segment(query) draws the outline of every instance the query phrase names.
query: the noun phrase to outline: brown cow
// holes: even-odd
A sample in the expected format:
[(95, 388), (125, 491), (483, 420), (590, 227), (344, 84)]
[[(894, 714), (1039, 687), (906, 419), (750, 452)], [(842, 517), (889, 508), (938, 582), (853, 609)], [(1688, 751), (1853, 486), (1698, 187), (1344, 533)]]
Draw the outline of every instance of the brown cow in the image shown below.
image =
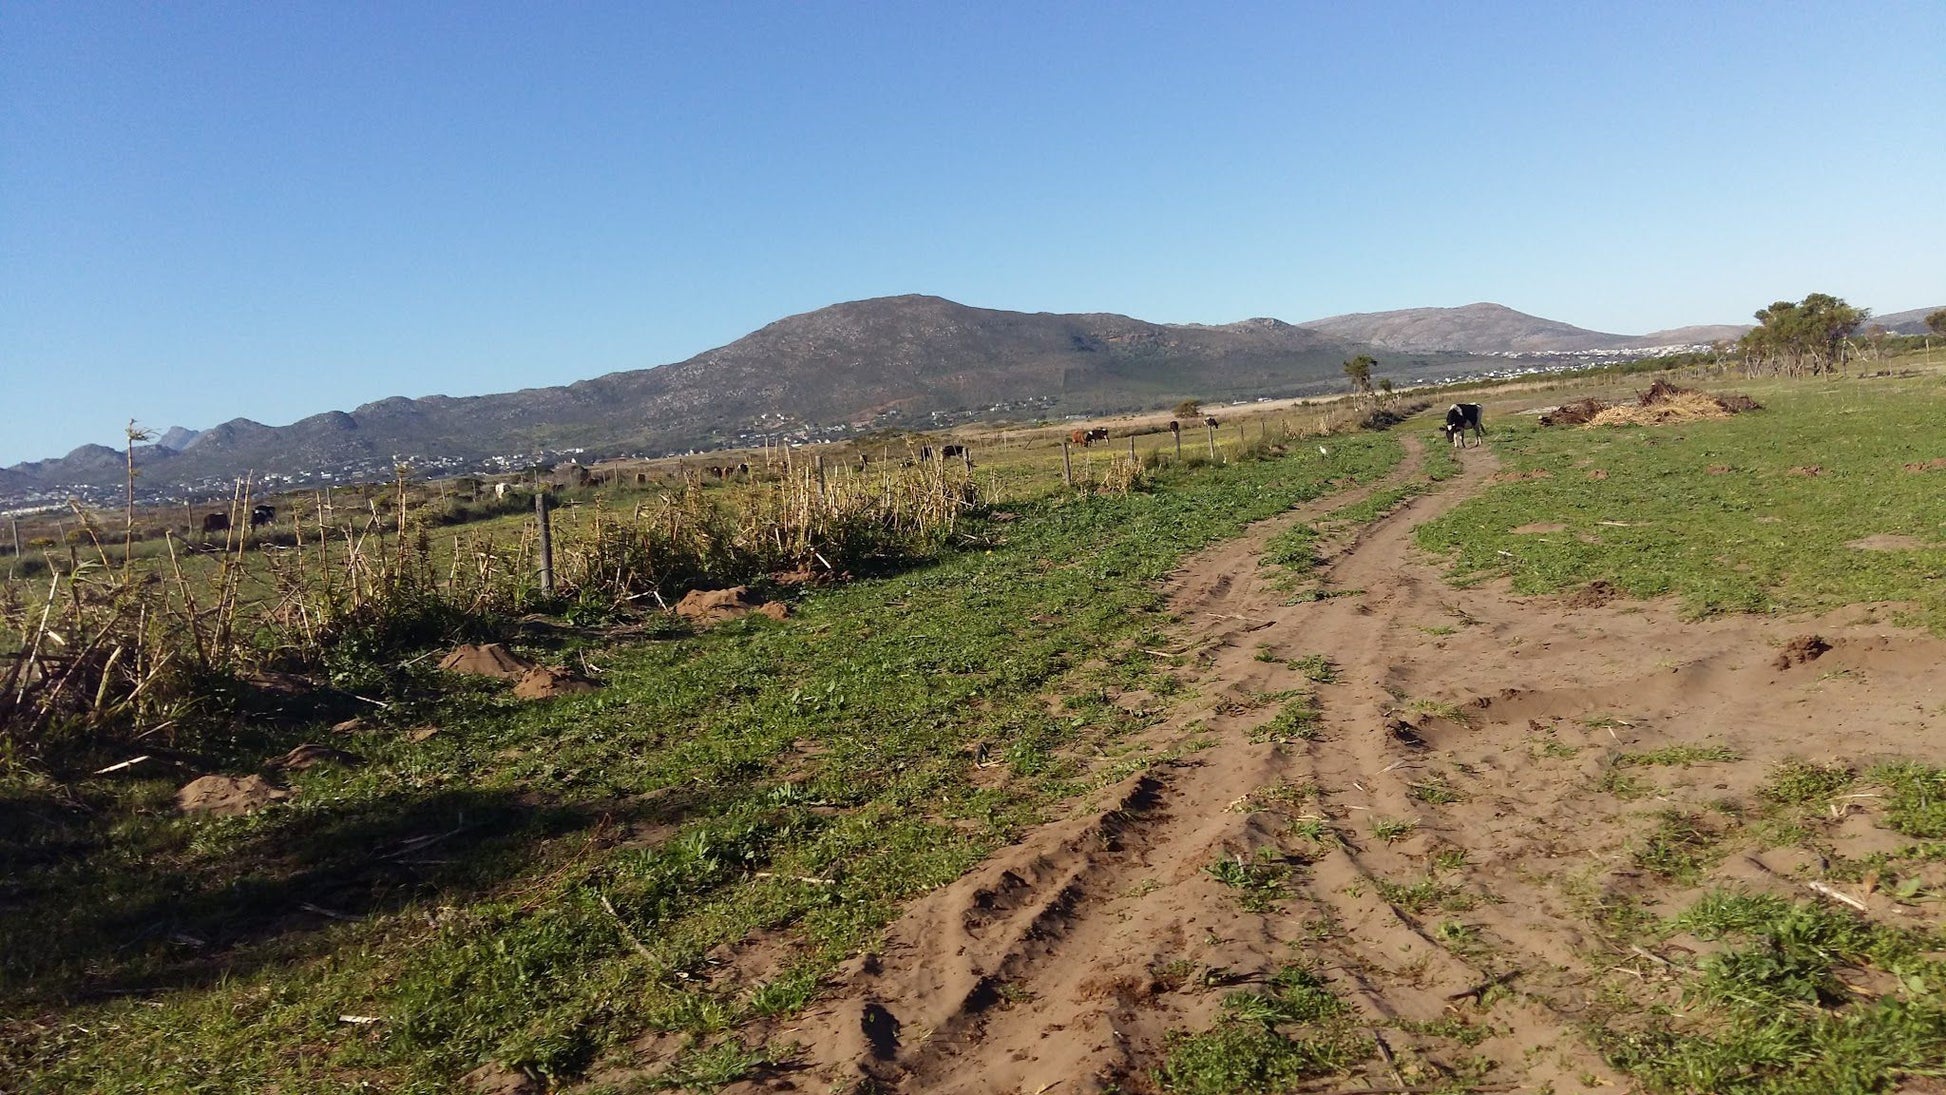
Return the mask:
[(1088, 437), (1089, 431), (1082, 429), (1073, 429), (1070, 435), (1070, 443), (1074, 445), (1086, 445), (1088, 442)]
[(205, 534), (216, 532), (227, 532), (230, 528), (229, 516), (225, 513), (210, 513), (203, 516), (200, 530)]

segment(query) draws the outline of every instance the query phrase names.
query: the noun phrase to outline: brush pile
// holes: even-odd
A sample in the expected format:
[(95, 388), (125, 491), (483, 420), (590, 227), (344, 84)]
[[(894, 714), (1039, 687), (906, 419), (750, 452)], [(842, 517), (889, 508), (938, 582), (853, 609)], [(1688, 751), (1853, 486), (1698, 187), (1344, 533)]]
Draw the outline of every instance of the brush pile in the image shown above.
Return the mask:
[(1586, 399), (1559, 407), (1540, 418), (1542, 426), (1581, 425), (1585, 426), (1660, 425), (1668, 422), (1726, 418), (1739, 413), (1762, 409), (1755, 400), (1741, 393), (1714, 394), (1679, 386), (1659, 379), (1632, 404), (1610, 404), (1594, 399)]

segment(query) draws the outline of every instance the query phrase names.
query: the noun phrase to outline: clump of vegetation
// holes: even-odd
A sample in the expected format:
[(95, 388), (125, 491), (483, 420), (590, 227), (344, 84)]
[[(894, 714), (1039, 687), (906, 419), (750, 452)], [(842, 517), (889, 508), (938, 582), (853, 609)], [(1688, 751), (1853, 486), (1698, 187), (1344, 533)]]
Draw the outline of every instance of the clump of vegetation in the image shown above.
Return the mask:
[(1946, 838), (1946, 769), (1917, 763), (1909, 762), (1882, 766), (1873, 770), (1869, 776), (1889, 792), (1885, 805), (1888, 824), (1894, 831), (1910, 836), (1931, 839)]
[[(1794, 1095), (1892, 1090), (1902, 1078), (1934, 1074), (1946, 1053), (1946, 1010), (1937, 991), (1946, 967), (1937, 957), (1940, 940), (1927, 934), (1867, 922), (1828, 908), (1769, 896), (1714, 892), (1706, 895), (1668, 926), (1728, 945), (1701, 960), (1681, 1018), (1661, 1009), (1613, 1014), (1591, 1027), (1609, 1060), (1657, 1091), (1759, 1092)], [(1847, 982), (1844, 971), (1876, 975), (1883, 990), (1860, 991)]]
[(1700, 763), (1729, 763), (1742, 759), (1740, 753), (1723, 746), (1701, 746), (1675, 745), (1647, 751), (1624, 753), (1616, 757), (1613, 763), (1615, 768), (1623, 768), (1639, 766), (1676, 766), (1687, 767)]
[(1849, 767), (1835, 764), (1821, 765), (1797, 759), (1787, 759), (1774, 766), (1767, 780), (1756, 792), (1760, 799), (1779, 806), (1796, 807), (1819, 807), (1853, 783), (1856, 775)]
[(1266, 723), (1251, 730), (1250, 741), (1284, 743), (1315, 740), (1320, 732), (1321, 713), (1311, 696), (1300, 696), (1282, 706), (1276, 716)]
[(1164, 1061), (1154, 1072), (1155, 1083), (1164, 1090), (1182, 1095), (1260, 1095), (1291, 1090), (1303, 1081), (1345, 1071), (1371, 1057), (1376, 1049), (1368, 1034), (1359, 1030), (1349, 1009), (1317, 975), (1300, 967), (1288, 967), (1273, 975), (1262, 991), (1242, 991), (1225, 996), (1221, 1018), (1213, 1029), (1202, 1033), (1172, 1032), (1166, 1040)]
[(1666, 880), (1682, 884), (1694, 884), (1700, 880), (1704, 871), (1716, 860), (1719, 835), (1693, 816), (1672, 810), (1661, 813), (1658, 825), (1632, 854), (1636, 865)]
[(1262, 848), (1253, 859), (1240, 855), (1226, 856), (1205, 869), (1216, 880), (1236, 891), (1241, 905), (1248, 911), (1260, 913), (1271, 911), (1287, 896), (1289, 879), (1302, 865), (1301, 861), (1277, 854), (1272, 849)]

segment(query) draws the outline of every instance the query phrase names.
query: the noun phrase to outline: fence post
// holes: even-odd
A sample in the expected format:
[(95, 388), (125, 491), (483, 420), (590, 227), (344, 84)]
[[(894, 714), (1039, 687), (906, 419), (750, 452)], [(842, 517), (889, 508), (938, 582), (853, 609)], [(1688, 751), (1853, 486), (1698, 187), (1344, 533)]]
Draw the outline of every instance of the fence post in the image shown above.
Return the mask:
[(1206, 423), (1206, 427), (1208, 436), (1208, 443), (1211, 461), (1215, 462), (1218, 458), (1216, 439), (1217, 426), (1213, 423)]
[(1066, 440), (1062, 440), (1063, 473), (1065, 486), (1071, 490), (1074, 486), (1071, 458), (1071, 450), (1070, 443)]
[(1179, 463), (1181, 459), (1181, 447), (1182, 445), (1180, 429), (1171, 432), (1174, 438), (1175, 454), (1176, 459)]
[(816, 472), (819, 494), (821, 498), (825, 496), (826, 490), (825, 462), (823, 453), (819, 452), (816, 456)]
[(539, 530), (539, 576), (543, 595), (551, 597), (555, 590), (552, 553), (550, 509), (546, 491), (538, 491), (534, 497)]
[(16, 572), (22, 551), (17, 517), (10, 518), (13, 550), (13, 561), (10, 565), (9, 572), (9, 579), (11, 580), (16, 577)]
[(960, 452), (964, 469), (970, 474), (972, 468), (969, 445), (961, 445)]
[(1132, 433), (1128, 438), (1128, 443), (1129, 457), (1132, 464), (1138, 463), (1135, 438)]

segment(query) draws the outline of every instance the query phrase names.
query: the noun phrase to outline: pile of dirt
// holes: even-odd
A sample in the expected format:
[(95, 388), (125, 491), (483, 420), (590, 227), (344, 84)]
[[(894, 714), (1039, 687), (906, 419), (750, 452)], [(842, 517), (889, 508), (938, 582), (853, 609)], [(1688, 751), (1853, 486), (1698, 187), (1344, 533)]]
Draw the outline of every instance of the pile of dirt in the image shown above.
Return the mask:
[(1599, 413), (1608, 408), (1609, 404), (1593, 398), (1589, 398), (1561, 406), (1541, 416), (1539, 420), (1542, 426), (1586, 425)]
[(289, 799), (290, 793), (257, 775), (237, 777), (210, 775), (198, 778), (180, 789), (175, 798), (177, 809), (184, 813), (205, 813), (221, 816), (238, 816), (251, 813), (273, 803)]
[(673, 609), (677, 616), (693, 623), (708, 624), (739, 618), (754, 612), (780, 621), (789, 615), (789, 607), (779, 602), (764, 602), (745, 585), (718, 590), (694, 590), (685, 595)]
[(1946, 470), (1946, 457), (1938, 457), (1923, 461), (1906, 463), (1902, 466), (1906, 472), (1923, 472), (1941, 470)]
[(448, 672), (489, 677), (499, 679), (520, 680), (536, 667), (535, 663), (519, 657), (498, 643), (461, 645), (440, 660), (439, 667)]
[(1786, 644), (1773, 663), (1774, 667), (1780, 670), (1789, 669), (1792, 665), (1808, 663), (1815, 660), (1831, 649), (1831, 644), (1822, 637), (1814, 634), (1796, 636)]
[(267, 762), (266, 767), (272, 770), (304, 770), (326, 764), (333, 764), (346, 767), (354, 767), (363, 763), (364, 759), (359, 755), (316, 743), (307, 743), (296, 746), (284, 755)]
[(1561, 406), (1539, 418), (1543, 426), (1583, 425), (1588, 426), (1659, 425), (1667, 422), (1725, 418), (1735, 414), (1762, 409), (1755, 400), (1741, 393), (1714, 394), (1683, 387), (1658, 379), (1631, 404), (1611, 405), (1592, 398)]
[(535, 700), (549, 699), (565, 695), (582, 694), (595, 691), (598, 687), (595, 683), (565, 667), (537, 667), (531, 669), (520, 678), (513, 691), (516, 698)]
[(1579, 610), (1603, 607), (1621, 594), (1611, 583), (1604, 580), (1595, 580), (1567, 595), (1562, 601), (1563, 607), (1570, 610)]

